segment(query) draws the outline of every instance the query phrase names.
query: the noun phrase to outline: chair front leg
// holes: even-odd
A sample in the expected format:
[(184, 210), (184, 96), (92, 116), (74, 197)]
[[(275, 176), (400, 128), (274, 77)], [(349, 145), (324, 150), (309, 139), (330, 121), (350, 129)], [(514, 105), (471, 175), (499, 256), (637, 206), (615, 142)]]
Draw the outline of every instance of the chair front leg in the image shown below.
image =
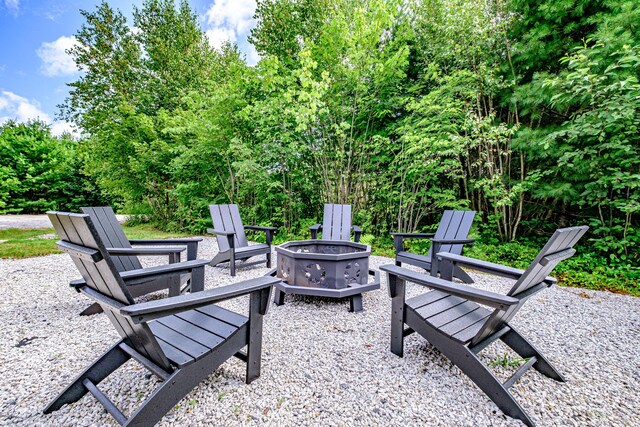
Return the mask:
[(269, 247), (269, 251), (266, 255), (266, 264), (267, 268), (271, 268), (272, 266), (272, 261), (271, 246), (273, 238), (274, 231), (272, 230), (265, 230), (266, 236), (266, 242)]
[(387, 273), (389, 294), (392, 299), (391, 322), (391, 344), (390, 351), (400, 357), (403, 357), (404, 329), (405, 290), (406, 288), (406, 283), (404, 279), (402, 279), (395, 275)]
[(187, 261), (198, 259), (197, 258), (198, 241), (192, 241), (194, 242), (189, 242), (186, 244), (187, 250)]
[(261, 362), (262, 339), (263, 323), (263, 317), (266, 313), (269, 303), (271, 287), (261, 289), (250, 294), (249, 325), (249, 333), (247, 349), (246, 383), (248, 384), (260, 376)]
[(228, 245), (229, 245), (230, 257), (230, 274), (232, 277), (236, 275), (235, 254), (235, 244), (234, 235), (227, 235)]
[(180, 262), (180, 253), (170, 253), (168, 256), (168, 262), (169, 264), (178, 263)]
[[(431, 276), (435, 277), (439, 277), (438, 276), (440, 265), (440, 261), (436, 254), (439, 253), (442, 245), (440, 243), (436, 242), (432, 242), (432, 249), (431, 268), (430, 272)], [(450, 280), (452, 279), (447, 279)]]
[(395, 235), (393, 236), (394, 244), (394, 248), (397, 254), (398, 251), (399, 252), (404, 251), (403, 237), (399, 235)]
[(362, 231), (359, 227), (354, 226), (353, 228), (354, 234), (354, 242), (359, 243), (361, 237)]
[(191, 293), (196, 292), (204, 291), (204, 280), (205, 270), (204, 265), (200, 267), (196, 268), (191, 271), (191, 276), (189, 280), (190, 291)]

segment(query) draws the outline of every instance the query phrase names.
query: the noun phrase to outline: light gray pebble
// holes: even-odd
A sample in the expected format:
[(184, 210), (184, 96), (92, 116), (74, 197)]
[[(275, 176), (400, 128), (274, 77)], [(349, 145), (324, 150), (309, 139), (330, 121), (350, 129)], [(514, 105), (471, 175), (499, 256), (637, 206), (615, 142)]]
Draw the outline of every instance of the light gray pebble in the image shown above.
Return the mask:
[[(381, 290), (363, 294), (363, 313), (348, 313), (348, 301), (287, 295), (284, 306), (271, 305), (264, 324), (262, 376), (250, 385), (244, 384), (244, 365), (236, 359), (229, 360), (185, 397), (158, 425), (164, 426), (249, 425), (286, 426), (392, 426), (423, 425), (515, 426), (523, 424), (505, 416), (470, 380), (416, 333), (406, 338), (404, 359), (389, 353), (390, 301), (384, 276)], [(568, 380), (561, 384), (530, 370), (511, 390), (539, 426), (640, 426), (639, 361), (640, 298), (579, 289), (554, 287), (531, 298), (512, 323), (535, 344)], [(20, 260), (0, 260), (0, 285), (4, 292), (0, 305), (0, 425), (24, 426), (53, 425), (113, 426), (117, 424), (90, 395), (47, 416), (40, 412), (68, 382), (119, 338), (104, 314), (80, 318), (78, 314), (90, 302), (66, 284), (79, 275), (67, 254)], [(129, 362), (99, 386), (128, 415), (154, 390), (158, 381), (136, 362)], [(237, 277), (230, 278), (228, 266), (206, 268), (207, 289), (263, 275), (269, 270), (261, 264), (239, 269)], [(511, 281), (471, 272), (478, 288), (505, 293)], [(499, 342), (480, 354), (486, 363), (505, 355), (515, 356)], [(205, 237), (199, 250), (199, 258), (211, 259), (217, 250), (215, 239)], [(223, 302), (224, 307), (247, 313), (248, 298)], [(390, 259), (373, 256), (370, 261), (372, 269), (394, 261)], [(515, 368), (495, 367), (497, 377), (506, 380)], [(408, 298), (426, 291), (422, 287), (408, 285)], [(146, 267), (164, 262), (158, 259), (143, 258)]]

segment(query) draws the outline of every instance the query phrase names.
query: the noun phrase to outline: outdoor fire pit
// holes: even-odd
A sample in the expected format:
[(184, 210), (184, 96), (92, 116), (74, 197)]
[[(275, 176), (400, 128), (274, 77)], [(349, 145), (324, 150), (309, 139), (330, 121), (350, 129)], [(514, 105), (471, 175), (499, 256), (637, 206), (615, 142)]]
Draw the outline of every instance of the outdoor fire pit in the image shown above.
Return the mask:
[[(379, 289), (380, 285), (379, 273), (368, 270), (370, 250), (369, 246), (348, 241), (308, 240), (288, 242), (275, 248), (277, 253), (277, 267), (275, 273), (282, 281), (276, 285), (274, 302), (278, 305), (284, 304), (284, 294), (294, 294), (340, 298), (350, 297), (350, 311), (357, 312), (362, 310), (362, 293), (370, 290)], [(369, 284), (369, 275), (374, 279)]]

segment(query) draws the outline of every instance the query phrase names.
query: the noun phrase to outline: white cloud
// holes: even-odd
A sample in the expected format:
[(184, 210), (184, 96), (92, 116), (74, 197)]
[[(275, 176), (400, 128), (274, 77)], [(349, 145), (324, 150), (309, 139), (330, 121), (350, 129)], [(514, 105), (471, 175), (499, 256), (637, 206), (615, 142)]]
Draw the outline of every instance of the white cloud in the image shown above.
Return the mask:
[(51, 119), (49, 115), (40, 109), (40, 105), (37, 101), (28, 99), (9, 91), (2, 91), (0, 94), (0, 123), (12, 119), (18, 122), (24, 122), (36, 119), (49, 123)]
[(204, 17), (206, 32), (210, 43), (214, 48), (218, 48), (226, 41), (236, 42), (239, 38), (243, 38), (255, 25), (255, 21), (253, 17), (256, 7), (256, 0), (214, 0), (205, 14)]
[(228, 41), (232, 43), (235, 43), (237, 39), (236, 33), (232, 30), (227, 28), (215, 28), (205, 31), (208, 38), (210, 45), (216, 49), (220, 49), (224, 43)]
[(43, 42), (36, 52), (43, 62), (41, 69), (43, 74), (50, 77), (75, 74), (78, 70), (75, 63), (70, 55), (66, 53), (66, 50), (71, 48), (75, 45), (76, 41), (75, 37), (71, 36), (62, 36), (52, 42)]
[(51, 124), (51, 133), (56, 136), (60, 136), (65, 133), (69, 133), (75, 137), (79, 137), (80, 134), (75, 126), (67, 122), (59, 121)]
[(41, 110), (39, 102), (35, 100), (30, 100), (26, 98), (9, 91), (4, 90), (0, 90), (0, 124), (13, 119), (17, 122), (26, 122), (30, 120), (39, 120), (50, 125), (52, 134), (58, 136), (66, 132), (70, 133), (76, 137), (80, 134), (74, 126), (68, 123), (59, 121), (53, 122), (48, 114)]
[(5, 6), (12, 14), (17, 15), (19, 11), (20, 7), (20, 1), (18, 0), (4, 0), (4, 4)]

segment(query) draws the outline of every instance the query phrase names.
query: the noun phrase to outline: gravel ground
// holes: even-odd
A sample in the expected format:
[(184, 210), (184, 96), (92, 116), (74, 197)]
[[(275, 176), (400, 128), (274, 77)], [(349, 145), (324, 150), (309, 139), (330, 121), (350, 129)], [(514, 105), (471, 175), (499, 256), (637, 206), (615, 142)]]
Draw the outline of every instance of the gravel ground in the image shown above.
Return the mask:
[[(364, 294), (364, 313), (348, 313), (348, 301), (288, 296), (284, 307), (272, 305), (265, 319), (262, 376), (250, 385), (244, 385), (244, 364), (231, 359), (195, 389), (164, 417), (159, 425), (267, 425), (282, 426), (331, 425), (381, 425), (507, 426), (523, 424), (505, 416), (475, 385), (416, 333), (405, 340), (405, 358), (399, 358), (389, 352), (390, 301), (383, 275), (382, 289)], [(640, 298), (579, 289), (554, 287), (529, 300), (513, 322), (565, 375), (567, 383), (558, 383), (530, 370), (511, 390), (539, 426), (640, 425), (640, 364)], [(88, 300), (65, 285), (78, 274), (67, 254), (20, 260), (0, 260), (0, 285), (6, 293), (0, 304), (0, 424), (25, 426), (44, 425), (115, 425), (114, 421), (91, 395), (48, 416), (40, 411), (77, 374), (119, 338), (103, 314), (83, 318), (76, 315), (88, 305)], [(157, 380), (135, 362), (129, 362), (100, 386), (125, 413), (130, 413), (153, 391)], [(267, 269), (260, 265), (239, 269), (237, 278), (230, 279), (227, 268), (206, 268), (206, 288), (264, 275)], [(472, 273), (478, 287), (505, 293), (510, 281)], [(508, 349), (500, 344), (491, 346), (481, 354), (488, 362), (503, 356)], [(215, 240), (206, 237), (199, 252), (200, 258), (211, 258), (216, 250)], [(224, 305), (245, 312), (249, 301), (244, 298)], [(389, 258), (371, 257), (373, 268), (392, 262)], [(497, 376), (506, 379), (515, 368), (497, 368)], [(409, 285), (409, 297), (424, 291), (414, 285)], [(159, 261), (143, 259), (146, 266)]]

